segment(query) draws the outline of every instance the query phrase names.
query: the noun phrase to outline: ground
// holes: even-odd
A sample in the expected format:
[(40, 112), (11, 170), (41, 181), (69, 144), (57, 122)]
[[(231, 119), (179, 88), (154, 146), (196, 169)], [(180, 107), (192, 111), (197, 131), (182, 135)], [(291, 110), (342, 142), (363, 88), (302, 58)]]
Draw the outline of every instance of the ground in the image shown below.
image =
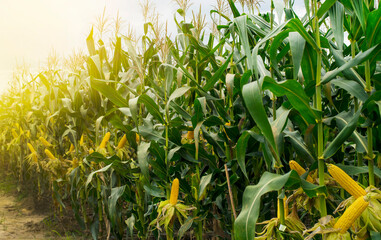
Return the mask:
[(36, 239), (40, 240), (61, 239), (71, 240), (84, 239), (81, 235), (80, 231), (73, 233), (73, 229), (77, 229), (76, 222), (60, 217), (55, 217), (55, 216), (48, 207), (40, 207), (36, 209), (32, 196), (26, 194), (22, 194), (22, 191), (18, 191), (16, 185), (9, 176), (4, 178), (3, 175), (0, 179), (0, 240), (27, 240)]

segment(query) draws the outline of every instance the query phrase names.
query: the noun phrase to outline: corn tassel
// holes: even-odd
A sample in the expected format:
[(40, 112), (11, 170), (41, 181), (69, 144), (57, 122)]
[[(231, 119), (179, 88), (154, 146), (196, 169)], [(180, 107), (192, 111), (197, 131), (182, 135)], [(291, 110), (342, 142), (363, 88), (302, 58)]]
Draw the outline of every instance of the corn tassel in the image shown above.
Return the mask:
[(99, 147), (101, 149), (105, 148), (107, 143), (108, 143), (108, 142), (110, 138), (110, 134), (111, 136), (110, 132), (107, 132), (104, 137)]
[(47, 149), (45, 149), (45, 153), (48, 157), (49, 158), (52, 160), (55, 160), (57, 158)]
[(366, 191), (355, 181), (341, 169), (338, 167), (332, 164), (328, 164), (328, 171), (330, 174), (342, 188), (343, 188), (354, 197), (357, 199), (358, 198), (366, 195)]
[(41, 137), (39, 139), (44, 146), (48, 147), (52, 146), (51, 145), (45, 138)]
[(177, 204), (178, 197), (179, 191), (179, 181), (177, 178), (173, 180), (172, 185), (170, 197), (170, 204), (175, 205)]
[(335, 229), (340, 229), (340, 233), (343, 234), (348, 230), (367, 207), (369, 204), (369, 202), (365, 201), (364, 197), (359, 197), (351, 204), (343, 214), (337, 221), (334, 226)]
[(127, 141), (126, 134), (124, 134), (124, 135), (119, 142), (117, 148), (119, 149), (123, 148)]
[[(296, 171), (297, 172), (299, 176), (301, 176), (307, 171), (304, 168), (299, 165), (296, 161), (292, 160), (289, 163), (289, 165), (291, 169)], [(306, 179), (309, 182), (313, 183), (313, 179), (308, 175)]]
[(31, 153), (35, 153), (36, 152), (33, 146), (29, 143), (27, 143), (28, 148), (30, 149)]

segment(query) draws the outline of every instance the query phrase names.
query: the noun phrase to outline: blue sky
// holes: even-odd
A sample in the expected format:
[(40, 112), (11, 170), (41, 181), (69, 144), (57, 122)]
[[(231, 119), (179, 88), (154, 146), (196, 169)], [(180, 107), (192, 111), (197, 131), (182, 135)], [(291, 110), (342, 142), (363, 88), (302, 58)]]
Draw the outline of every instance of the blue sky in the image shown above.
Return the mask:
[[(1, 91), (6, 87), (14, 69), (18, 65), (26, 64), (31, 69), (36, 71), (45, 64), (48, 55), (54, 49), (59, 57), (72, 52), (72, 51), (81, 49), (86, 50), (85, 40), (91, 28), (91, 25), (96, 22), (96, 17), (101, 15), (106, 6), (106, 14), (114, 19), (118, 12), (127, 25), (128, 24), (135, 28), (137, 34), (142, 32), (143, 18), (138, 0), (19, 0), (0, 0), (0, 90)], [(173, 17), (177, 7), (173, 0), (152, 0), (163, 22), (168, 21), (168, 30), (174, 32), (176, 28), (173, 21)], [(192, 0), (193, 4), (191, 10), (197, 10), (201, 3), (203, 12), (207, 13), (216, 5), (215, 1)], [(304, 12), (304, 7), (303, 0), (296, 0), (294, 7), (297, 12)], [(262, 4), (262, 12), (269, 11), (269, 0), (265, 0)]]

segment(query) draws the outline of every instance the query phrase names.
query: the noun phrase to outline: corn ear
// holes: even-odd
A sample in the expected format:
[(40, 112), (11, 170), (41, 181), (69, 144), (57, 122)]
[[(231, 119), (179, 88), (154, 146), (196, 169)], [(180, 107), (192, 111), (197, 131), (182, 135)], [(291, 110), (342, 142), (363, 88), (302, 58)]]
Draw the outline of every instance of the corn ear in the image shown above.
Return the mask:
[(44, 146), (48, 147), (52, 146), (51, 145), (45, 138), (41, 137), (39, 139)]
[(104, 137), (100, 145), (99, 146), (100, 150), (101, 149), (105, 148), (107, 143), (108, 143), (109, 140), (111, 135), (110, 132), (107, 132)]
[(84, 136), (82, 133), (80, 140), (79, 144), (81, 145), (79, 146), (83, 146), (84, 144)]
[(194, 139), (194, 131), (188, 131), (186, 137), (188, 139)]
[(343, 188), (354, 197), (357, 199), (358, 198), (366, 195), (366, 192), (362, 187), (340, 168), (332, 164), (328, 164), (328, 171), (330, 174), (342, 188)]
[(33, 146), (29, 143), (27, 143), (28, 148), (30, 149), (31, 153), (35, 153), (36, 152)]
[[(292, 160), (289, 163), (289, 165), (291, 169), (296, 171), (300, 177), (302, 175), (307, 171), (304, 168), (299, 165), (296, 161)], [(313, 181), (313, 179), (308, 175), (306, 179), (307, 181), (312, 183)]]
[(170, 204), (175, 205), (177, 204), (178, 197), (179, 191), (179, 181), (177, 178), (173, 180), (171, 189), (170, 200)]
[(10, 131), (12, 131), (12, 135), (15, 140), (18, 136), (18, 134), (17, 134), (15, 129), (14, 128)]
[[(283, 198), (284, 212), (284, 217), (286, 218), (288, 216), (289, 212), (288, 206), (286, 202), (287, 201), (287, 197), (286, 196)], [(279, 200), (278, 198), (277, 205), (277, 218), (280, 219), (280, 207)]]
[(49, 158), (52, 160), (55, 160), (57, 158), (47, 149), (45, 149), (45, 153), (48, 157)]
[(349, 206), (343, 214), (337, 221), (334, 226), (335, 229), (340, 229), (340, 233), (343, 234), (348, 230), (367, 207), (369, 204), (369, 202), (365, 201), (364, 197), (359, 197)]
[(140, 137), (137, 133), (136, 135), (136, 142), (139, 143), (140, 141)]
[(120, 140), (117, 147), (119, 149), (123, 148), (127, 141), (126, 134), (124, 134), (122, 138)]
[(69, 152), (73, 152), (75, 149), (75, 147), (72, 143), (69, 150)]

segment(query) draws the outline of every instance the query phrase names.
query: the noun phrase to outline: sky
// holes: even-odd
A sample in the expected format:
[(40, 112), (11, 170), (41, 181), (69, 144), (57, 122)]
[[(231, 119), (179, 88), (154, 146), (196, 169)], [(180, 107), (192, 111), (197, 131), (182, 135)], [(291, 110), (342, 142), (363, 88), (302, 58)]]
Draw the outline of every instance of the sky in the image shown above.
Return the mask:
[[(28, 67), (31, 71), (36, 71), (45, 64), (48, 56), (54, 51), (59, 57), (66, 56), (74, 51), (82, 50), (86, 52), (86, 38), (90, 31), (92, 25), (105, 9), (107, 15), (112, 19), (116, 17), (118, 12), (120, 16), (125, 22), (125, 26), (128, 24), (134, 28), (138, 34), (141, 30), (144, 22), (140, 5), (138, 0), (0, 0), (0, 93), (6, 89), (14, 71), (17, 66), (24, 65)], [(173, 19), (174, 14), (177, 9), (176, 5), (173, 0), (151, 0), (160, 15), (162, 21), (168, 21), (168, 30), (175, 32), (176, 28)], [(208, 13), (216, 4), (214, 0), (191, 0), (193, 4), (191, 10), (197, 10), (201, 3), (203, 12)], [(304, 10), (303, 0), (296, 0), (296, 13)], [(265, 0), (261, 7), (263, 13), (269, 10), (269, 0)]]

